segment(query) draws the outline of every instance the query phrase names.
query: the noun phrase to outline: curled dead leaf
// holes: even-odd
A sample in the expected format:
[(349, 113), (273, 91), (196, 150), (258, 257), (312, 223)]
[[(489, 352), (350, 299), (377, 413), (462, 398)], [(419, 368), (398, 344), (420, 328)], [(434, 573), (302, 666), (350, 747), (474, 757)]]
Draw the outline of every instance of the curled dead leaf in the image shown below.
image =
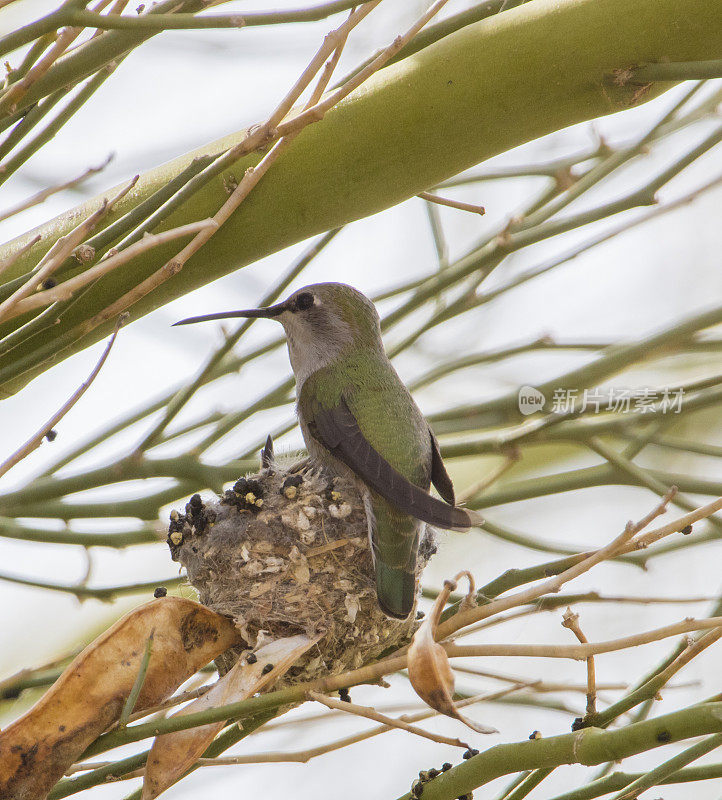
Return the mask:
[(430, 706), (441, 713), (459, 720), (478, 733), (490, 734), (499, 732), (494, 728), (476, 723), (460, 713), (453, 702), (454, 686), (454, 677), (446, 651), (435, 639), (436, 632), (441, 614), (451, 592), (455, 590), (460, 576), (466, 576), (469, 582), (471, 595), (474, 585), (473, 578), (466, 570), (456, 575), (453, 581), (445, 580), (443, 588), (437, 597), (431, 612), (416, 632), (408, 651), (408, 671), (410, 682), (420, 698)]
[(0, 733), (0, 796), (5, 800), (41, 800), (94, 739), (118, 719), (138, 677), (149, 637), (153, 636), (152, 650), (134, 710), (141, 710), (163, 701), (184, 681), (215, 657), (241, 640), (231, 621), (192, 601), (176, 597), (165, 597), (146, 604), (128, 613), (81, 652), (40, 700), (25, 714)]
[[(269, 642), (255, 651), (255, 661), (250, 664), (241, 659), (204, 695), (178, 712), (175, 716), (194, 713), (245, 699), (271, 684), (288, 670), (320, 637), (310, 638), (304, 635), (298, 635)], [(226, 723), (222, 721), (198, 727), (166, 734), (156, 738), (148, 756), (143, 788), (142, 800), (152, 800), (181, 778), (202, 754), (213, 739)]]

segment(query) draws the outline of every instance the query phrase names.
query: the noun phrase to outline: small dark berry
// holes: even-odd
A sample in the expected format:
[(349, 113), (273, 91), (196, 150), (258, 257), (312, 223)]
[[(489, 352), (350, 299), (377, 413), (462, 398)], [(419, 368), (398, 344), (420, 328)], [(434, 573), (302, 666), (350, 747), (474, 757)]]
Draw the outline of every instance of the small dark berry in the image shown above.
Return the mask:
[(412, 786), (411, 792), (414, 797), (418, 798), (422, 796), (424, 789), (423, 783), (420, 781), (415, 781)]
[(47, 441), (51, 442), (55, 440), (57, 436), (57, 431), (54, 430), (54, 429), (50, 429), (52, 430), (48, 430), (45, 434), (45, 437)]
[(168, 588), (160, 586), (162, 587), (157, 587), (154, 591), (154, 598), (162, 598), (167, 596), (167, 589)]
[(248, 482), (245, 478), (241, 478), (234, 484), (233, 489), (234, 492), (241, 495), (245, 495), (248, 491)]
[(255, 664), (257, 661), (257, 656), (252, 652), (247, 656), (246, 660), (246, 664)]
[(452, 768), (452, 764), (449, 762), (444, 762), (442, 765), (442, 772), (446, 772)]
[(193, 509), (199, 509), (203, 507), (203, 503), (201, 498), (199, 494), (194, 494), (190, 499), (189, 503)]
[(269, 663), (264, 666), (262, 670), (262, 674), (266, 674), (270, 673), (273, 669), (273, 664)]
[(57, 285), (57, 279), (50, 277), (42, 282), (42, 288), (47, 290), (53, 288)]
[(660, 743), (667, 743), (671, 741), (672, 737), (669, 731), (664, 730), (659, 732), (656, 736), (656, 740)]
[(351, 698), (350, 693), (348, 688), (344, 687), (344, 688), (339, 689), (339, 697), (341, 701), (351, 703)]
[(439, 770), (435, 768), (431, 768), (428, 772), (428, 779), (431, 780), (438, 776), (440, 774), (440, 770)]
[(421, 610), (420, 610), (416, 612), (416, 619), (419, 620), (424, 618), (425, 616), (425, 612)]
[(571, 730), (574, 731), (580, 730), (588, 726), (588, 724), (583, 717), (576, 717), (572, 724)]
[(682, 535), (687, 535), (691, 534), (693, 530), (693, 526), (691, 524), (684, 527), (681, 531)]

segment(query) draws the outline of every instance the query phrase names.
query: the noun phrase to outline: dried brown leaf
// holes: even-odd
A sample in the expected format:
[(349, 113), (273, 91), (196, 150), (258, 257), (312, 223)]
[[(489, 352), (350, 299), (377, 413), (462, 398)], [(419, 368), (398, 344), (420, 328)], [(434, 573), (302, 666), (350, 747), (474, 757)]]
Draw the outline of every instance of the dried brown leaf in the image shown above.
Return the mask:
[(460, 713), (453, 702), (454, 686), (454, 676), (445, 650), (435, 639), (437, 629), (442, 611), (451, 592), (456, 589), (458, 579), (464, 574), (470, 582), (470, 595), (474, 586), (472, 575), (465, 571), (458, 574), (453, 581), (445, 580), (443, 588), (437, 597), (432, 610), (415, 634), (408, 651), (408, 673), (411, 684), (419, 697), (431, 707), (441, 713), (459, 720), (478, 733), (497, 733), (497, 729), (474, 722)]
[(146, 604), (128, 613), (81, 652), (34, 707), (0, 733), (0, 796), (5, 800), (40, 800), (95, 738), (116, 721), (135, 682), (143, 659), (146, 642), (153, 634), (153, 646), (144, 681), (134, 709), (141, 710), (163, 701), (185, 680), (220, 653), (239, 642), (240, 637), (231, 621), (194, 602), (176, 597), (166, 597)]
[[(255, 650), (256, 660), (251, 665), (241, 660), (204, 695), (178, 712), (175, 716), (198, 712), (245, 699), (266, 687), (286, 672), (320, 637), (310, 638), (303, 634), (273, 641)], [(142, 800), (152, 800), (181, 778), (202, 754), (213, 739), (226, 723), (222, 721), (157, 737), (148, 756), (143, 789)], [(268, 669), (269, 663), (274, 669)]]

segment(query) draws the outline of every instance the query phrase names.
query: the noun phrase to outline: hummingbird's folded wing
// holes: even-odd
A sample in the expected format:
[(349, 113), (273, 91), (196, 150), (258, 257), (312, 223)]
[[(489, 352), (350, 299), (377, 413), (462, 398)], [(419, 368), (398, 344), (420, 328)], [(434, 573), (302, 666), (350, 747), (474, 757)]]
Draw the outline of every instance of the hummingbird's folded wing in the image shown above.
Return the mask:
[(435, 436), (432, 430), (429, 428), (432, 452), (431, 469), (431, 481), (443, 499), (453, 507), (455, 504), (455, 493), (453, 484), (443, 462), (438, 441)]
[(412, 483), (379, 454), (366, 439), (352, 413), (342, 398), (338, 405), (332, 408), (316, 407), (309, 423), (310, 432), (329, 452), (346, 465), (371, 488), (400, 510), (419, 520), (444, 529), (465, 530), (476, 524), (466, 510), (449, 505), (433, 497)]

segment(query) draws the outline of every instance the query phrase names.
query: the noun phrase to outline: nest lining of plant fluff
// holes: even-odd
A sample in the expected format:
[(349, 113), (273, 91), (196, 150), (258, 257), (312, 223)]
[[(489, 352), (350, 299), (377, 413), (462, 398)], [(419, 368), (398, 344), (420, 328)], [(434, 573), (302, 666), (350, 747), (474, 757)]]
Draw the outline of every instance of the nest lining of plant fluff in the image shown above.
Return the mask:
[[(269, 640), (300, 634), (323, 636), (280, 683), (304, 681), (357, 668), (378, 658), (385, 650), (408, 642), (417, 625), (415, 609), (405, 621), (389, 618), (378, 607), (366, 515), (362, 496), (352, 480), (331, 476), (319, 467), (266, 462), (258, 473), (240, 479), (223, 496), (204, 500), (196, 493), (186, 505), (184, 515), (173, 510), (167, 540), (173, 560), (184, 566), (202, 605), (231, 618), (251, 651)], [(417, 580), (435, 548), (431, 529), (422, 538), (417, 567)], [(237, 647), (216, 659), (220, 673), (224, 674), (245, 650)]]

